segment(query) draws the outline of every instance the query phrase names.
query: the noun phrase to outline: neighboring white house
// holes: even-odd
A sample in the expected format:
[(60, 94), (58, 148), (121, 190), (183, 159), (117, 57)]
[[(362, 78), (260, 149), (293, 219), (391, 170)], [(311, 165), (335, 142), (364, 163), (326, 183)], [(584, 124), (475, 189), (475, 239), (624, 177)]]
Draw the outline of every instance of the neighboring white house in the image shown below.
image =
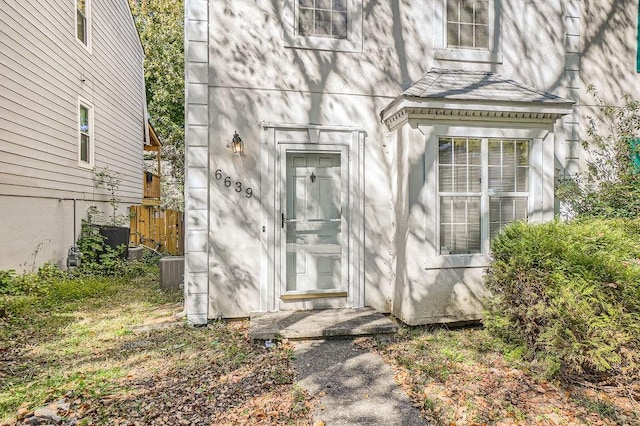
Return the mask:
[(95, 187), (93, 168), (107, 168), (122, 175), (118, 193), (126, 214), (126, 205), (142, 201), (142, 150), (140, 146), (145, 134), (146, 106), (143, 67), (144, 52), (126, 0), (16, 1), (0, 2), (0, 269), (30, 270), (49, 260), (62, 266), (90, 206), (109, 211), (107, 190)]
[(545, 221), (555, 217), (554, 180), (559, 174), (577, 172), (585, 161), (579, 145), (589, 114), (598, 113), (585, 89), (591, 82), (598, 86), (608, 102), (617, 103), (624, 92), (640, 98), (640, 78), (636, 72), (637, 0), (608, 1), (436, 0), (412, 1), (327, 0), (185, 1), (186, 88), (186, 283), (188, 320), (196, 325), (217, 317), (243, 317), (258, 311), (370, 306), (410, 324), (479, 320), (486, 293), (481, 279), (489, 260), (489, 241), (503, 225), (514, 220)]

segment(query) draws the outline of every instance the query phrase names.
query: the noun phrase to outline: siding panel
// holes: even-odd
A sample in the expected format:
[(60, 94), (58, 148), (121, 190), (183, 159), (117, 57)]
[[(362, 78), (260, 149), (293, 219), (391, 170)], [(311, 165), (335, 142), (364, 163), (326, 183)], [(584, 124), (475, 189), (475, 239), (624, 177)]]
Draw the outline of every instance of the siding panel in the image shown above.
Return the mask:
[(140, 199), (142, 195), (142, 138), (145, 122), (143, 114), (145, 98), (142, 66), (144, 56), (126, 0), (93, 0), (91, 26), (92, 52), (87, 51), (75, 38), (74, 3), (56, 0), (29, 1), (5, 3), (0, 11), (0, 166), (0, 194), (75, 194), (87, 199), (103, 199), (102, 190), (94, 187), (92, 171), (78, 167), (77, 103), (78, 95), (93, 103), (94, 111), (95, 165), (122, 173), (120, 196), (129, 199)]

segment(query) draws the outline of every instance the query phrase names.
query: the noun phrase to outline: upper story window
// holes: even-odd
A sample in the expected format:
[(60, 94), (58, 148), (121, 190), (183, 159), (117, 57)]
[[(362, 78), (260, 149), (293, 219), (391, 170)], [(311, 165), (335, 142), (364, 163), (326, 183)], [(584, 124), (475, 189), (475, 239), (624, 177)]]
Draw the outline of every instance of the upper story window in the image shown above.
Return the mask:
[(325, 37), (341, 39), (347, 39), (348, 6), (346, 0), (299, 0), (298, 27), (298, 34), (301, 36), (308, 36)]
[(500, 20), (496, 18), (500, 11), (500, 0), (434, 0), (434, 16), (443, 17), (435, 21), (434, 45), (435, 49), (434, 54), (435, 59), (444, 60), (492, 63), (502, 63), (502, 56), (499, 37), (500, 32), (497, 27)]
[(284, 42), (287, 47), (350, 52), (362, 52), (362, 0), (285, 0), (285, 6), (283, 10)]
[(90, 48), (90, 0), (76, 0), (76, 31), (77, 39), (84, 45), (88, 48)]
[(489, 0), (447, 0), (447, 47), (459, 47), (483, 49), (489, 49)]
[(78, 155), (79, 165), (85, 167), (93, 167), (94, 159), (94, 148), (93, 125), (93, 106), (80, 98), (78, 108), (78, 122), (79, 126), (78, 131), (78, 143), (79, 141)]

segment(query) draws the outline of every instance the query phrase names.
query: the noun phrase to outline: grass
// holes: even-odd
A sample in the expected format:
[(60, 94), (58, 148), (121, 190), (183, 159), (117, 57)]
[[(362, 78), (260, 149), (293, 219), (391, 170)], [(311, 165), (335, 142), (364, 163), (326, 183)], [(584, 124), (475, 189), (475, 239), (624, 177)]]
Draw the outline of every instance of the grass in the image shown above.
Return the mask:
[[(309, 395), (295, 383), (292, 345), (282, 341), (270, 349), (252, 343), (248, 337), (248, 321), (214, 322), (205, 327), (193, 328), (179, 321), (170, 328), (157, 328), (141, 333), (140, 326), (175, 321), (174, 313), (182, 309), (181, 291), (159, 291), (157, 269), (151, 269), (133, 279), (93, 277), (72, 280), (59, 278), (16, 296), (0, 295), (0, 423), (14, 423), (19, 409), (23, 413), (61, 399), (71, 404), (69, 412), (64, 414), (82, 424), (101, 424), (128, 423), (168, 425), (189, 422), (200, 424), (310, 424), (312, 405)], [(430, 424), (640, 424), (640, 404), (629, 395), (636, 395), (640, 385), (633, 389), (613, 389), (587, 385), (552, 383), (538, 373), (545, 370), (523, 359), (523, 353), (498, 343), (481, 327), (450, 330), (445, 328), (403, 327), (396, 338), (391, 340), (362, 339), (357, 343), (377, 352), (395, 369), (397, 379)]]
[(375, 341), (365, 340), (358, 342), (381, 354), (395, 370), (397, 379), (431, 425), (496, 424), (518, 424), (525, 425), (548, 424), (638, 424), (640, 420), (640, 403), (629, 396), (628, 389), (622, 388), (601, 387), (591, 384), (574, 384), (548, 381), (543, 375), (544, 368), (522, 358), (522, 353), (506, 346), (492, 337), (481, 327), (452, 329), (433, 327), (403, 327), (395, 340), (387, 341)]
[[(41, 291), (18, 295), (0, 295), (0, 423), (14, 423), (19, 409), (24, 413), (61, 399), (72, 405), (67, 415), (87, 424), (111, 424), (117, 420), (153, 424), (177, 424), (181, 421), (193, 421), (197, 423), (244, 423), (250, 418), (257, 424), (304, 424), (309, 422), (309, 396), (293, 385), (294, 375), (289, 344), (281, 343), (268, 350), (249, 341), (247, 322), (217, 322), (196, 329), (176, 320), (173, 314), (182, 309), (182, 291), (159, 291), (157, 267), (133, 279), (96, 277), (51, 280)], [(173, 326), (141, 332), (139, 326), (169, 322)]]

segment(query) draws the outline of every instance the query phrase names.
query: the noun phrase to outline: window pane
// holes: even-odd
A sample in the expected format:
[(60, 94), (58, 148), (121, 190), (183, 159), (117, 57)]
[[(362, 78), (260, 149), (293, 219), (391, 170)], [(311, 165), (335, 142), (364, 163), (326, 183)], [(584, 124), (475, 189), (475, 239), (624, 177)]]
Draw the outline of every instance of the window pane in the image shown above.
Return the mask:
[(459, 45), (467, 47), (473, 47), (473, 24), (460, 24), (460, 38)]
[(314, 29), (313, 20), (314, 18), (313, 9), (300, 9), (299, 16), (299, 28), (298, 30), (300, 35), (314, 35), (313, 27)]
[(456, 138), (454, 141), (454, 164), (467, 164), (467, 139)]
[(474, 47), (486, 49), (490, 48), (489, 47), (489, 39), (488, 26), (475, 26), (475, 43)]
[(503, 165), (507, 165), (510, 167), (515, 165), (515, 141), (511, 140), (502, 140), (502, 147)]
[(494, 166), (488, 166), (488, 188), (492, 190), (498, 190), (501, 184), (501, 168)]
[(450, 22), (458, 22), (459, 20), (458, 7), (458, 0), (448, 0), (447, 3), (447, 20)]
[(529, 156), (528, 141), (517, 141), (516, 144), (516, 153), (518, 160), (518, 165), (529, 165)]
[(480, 252), (480, 197), (441, 197), (440, 245), (442, 254), (461, 254), (476, 253)]
[(529, 171), (528, 162), (528, 141), (500, 140), (489, 140), (489, 189), (495, 190), (499, 192), (528, 192), (529, 185), (528, 178)]
[(499, 140), (491, 139), (488, 142), (488, 165), (501, 165), (501, 144)]
[(89, 130), (89, 112), (87, 107), (81, 105), (80, 108), (79, 112), (80, 118), (79, 123), (80, 121), (80, 131), (83, 132), (88, 132)]
[(86, 19), (83, 13), (79, 10), (77, 12), (77, 38), (85, 44), (86, 44)]
[(468, 139), (468, 152), (469, 158), (468, 160), (469, 164), (477, 165), (481, 165), (481, 139)]
[(528, 218), (528, 197), (520, 197), (514, 199), (515, 216), (515, 220), (524, 220)]
[(299, 0), (299, 6), (302, 8), (313, 8), (314, 6), (314, 0)]
[(439, 171), (439, 192), (453, 192), (453, 177), (452, 179), (453, 173), (451, 166), (440, 166)]
[(90, 140), (89, 136), (85, 134), (81, 134), (80, 151), (80, 160), (84, 162), (89, 162), (90, 146)]
[(458, 46), (459, 44), (459, 26), (457, 22), (455, 23), (448, 23), (447, 26), (447, 43), (449, 47), (454, 46)]
[(318, 9), (322, 9), (331, 10), (331, 0), (316, 0), (316, 8)]
[(324, 10), (315, 10), (315, 34), (320, 35), (331, 35), (331, 12)]
[(468, 192), (467, 185), (467, 172), (466, 167), (462, 166), (454, 166), (454, 192)]
[(518, 167), (516, 170), (516, 192), (529, 192), (529, 184), (528, 180), (529, 168), (527, 167)]
[(502, 228), (507, 224), (514, 221), (525, 220), (528, 218), (527, 209), (528, 197), (490, 197), (490, 238), (495, 237)]
[(475, 16), (474, 23), (482, 25), (489, 25), (489, 16), (488, 12), (489, 10), (488, 5), (488, 1), (476, 1), (475, 4)]
[(339, 11), (346, 12), (347, 10), (347, 0), (333, 0), (333, 10), (335, 11)]
[(481, 192), (481, 180), (482, 166), (469, 166), (468, 171), (468, 188), (469, 192)]
[(347, 38), (347, 16), (346, 12), (334, 12), (332, 15), (332, 35), (338, 38)]
[(452, 140), (448, 138), (443, 138), (439, 140), (439, 164), (453, 164), (452, 144)]
[(459, 22), (464, 23), (473, 23), (473, 1), (465, 0), (461, 0), (460, 3), (460, 9)]

